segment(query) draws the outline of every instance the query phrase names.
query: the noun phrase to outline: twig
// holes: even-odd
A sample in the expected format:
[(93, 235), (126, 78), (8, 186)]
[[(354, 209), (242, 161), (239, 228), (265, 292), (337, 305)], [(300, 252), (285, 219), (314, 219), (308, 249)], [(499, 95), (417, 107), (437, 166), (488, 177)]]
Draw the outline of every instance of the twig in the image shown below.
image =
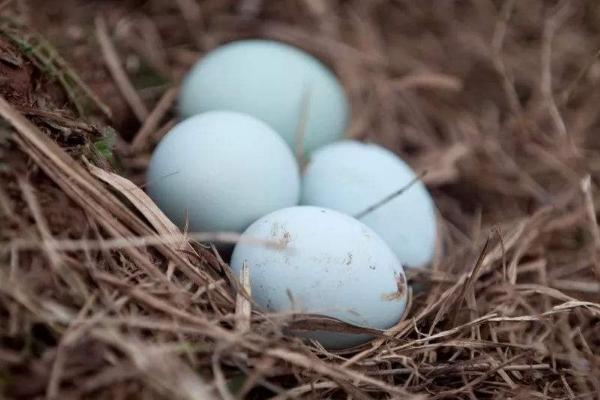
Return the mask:
[(347, 381), (349, 379), (356, 382), (362, 382), (374, 386), (387, 392), (399, 395), (406, 395), (406, 391), (400, 387), (391, 385), (384, 382), (365, 375), (357, 371), (345, 368), (335, 365), (327, 364), (313, 356), (309, 357), (303, 354), (290, 351), (283, 348), (275, 348), (264, 350), (267, 355), (278, 358), (294, 365), (309, 369), (335, 380)]
[(577, 291), (585, 293), (597, 294), (600, 293), (600, 283), (596, 282), (584, 281), (578, 281), (572, 280), (558, 279), (550, 281), (550, 285), (558, 289), (565, 290)]
[(276, 395), (268, 400), (284, 400), (298, 398), (303, 394), (313, 391), (323, 389), (333, 389), (339, 387), (339, 385), (332, 381), (327, 381), (323, 382), (311, 383), (306, 384), (290, 389), (283, 393)]
[(298, 162), (298, 165), (302, 166), (303, 162), (303, 158), (305, 147), (305, 143), (306, 125), (308, 118), (308, 112), (310, 103), (310, 99), (311, 89), (306, 87), (302, 96), (300, 114), (297, 127), (296, 126), (294, 149), (295, 155)]
[(496, 25), (492, 41), (492, 60), (496, 69), (502, 78), (503, 88), (512, 111), (519, 116), (522, 112), (522, 106), (514, 86), (513, 79), (506, 67), (505, 63), (502, 56), (502, 52), (508, 24), (515, 4), (515, 0), (508, 0), (503, 3), (500, 16)]
[(134, 151), (140, 151), (150, 146), (149, 140), (152, 133), (157, 130), (160, 122), (174, 102), (177, 97), (178, 91), (178, 87), (172, 87), (166, 91), (157, 103), (155, 107), (145, 120), (144, 120), (142, 125), (134, 137), (130, 148)]
[[(418, 371), (422, 373), (433, 373), (440, 374), (455, 373), (474, 372), (487, 371), (496, 366), (489, 363), (474, 363), (472, 364), (460, 365), (445, 364), (425, 366), (419, 366)], [(523, 371), (546, 370), (552, 369), (551, 364), (541, 363), (543, 364), (508, 365), (502, 368), (506, 371)], [(397, 368), (395, 369), (390, 369), (374, 371), (372, 375), (380, 376), (391, 375), (410, 374), (415, 372), (415, 368)]]
[(418, 175), (413, 178), (410, 182), (403, 187), (394, 192), (372, 205), (368, 207), (364, 210), (354, 215), (354, 218), (360, 219), (384, 205), (398, 196), (402, 194), (416, 183), (422, 179), (427, 173), (426, 169)]
[[(134, 248), (170, 244), (177, 244), (181, 243), (181, 235), (177, 234), (164, 234), (162, 235), (122, 237), (103, 240), (88, 240), (84, 239), (76, 240), (54, 240), (51, 242), (53, 250), (58, 251), (86, 251), (112, 250), (128, 248)], [(202, 242), (211, 241), (221, 243), (237, 243), (241, 242), (269, 247), (280, 248), (280, 242), (248, 238), (236, 232), (210, 232), (208, 233), (186, 233), (187, 239)], [(46, 240), (37, 241), (17, 238), (5, 243), (10, 246), (14, 246), (18, 249), (23, 250), (34, 250), (49, 245)]]
[(212, 365), (212, 370), (214, 378), (214, 384), (217, 388), (218, 392), (224, 400), (236, 400), (232, 394), (227, 386), (225, 376), (221, 367), (220, 356), (221, 352), (223, 349), (222, 345), (216, 347), (211, 357)]
[(50, 262), (51, 267), (58, 271), (61, 269), (61, 257), (54, 246), (54, 239), (52, 235), (33, 192), (33, 187), (23, 179), (19, 179), (18, 182), (24, 198), (32, 214), (42, 238), (42, 246), (45, 250)]
[(149, 112), (130, 81), (120, 61), (119, 56), (110, 38), (106, 23), (102, 17), (98, 16), (95, 20), (96, 34), (102, 53), (105, 62), (119, 90), (139, 121), (144, 122), (148, 116)]
[(519, 359), (529, 355), (529, 352), (525, 352), (520, 354), (519, 354), (502, 363), (500, 363), (492, 368), (486, 371), (480, 376), (470, 381), (462, 387), (458, 389), (442, 392), (433, 397), (433, 399), (438, 399), (465, 391), (474, 387), (479, 383), (486, 379), (494, 373), (499, 370)]
[(247, 296), (251, 296), (250, 275), (250, 268), (248, 264), (244, 262), (241, 269), (239, 278), (240, 282), (240, 289), (247, 293), (238, 293), (236, 297), (235, 322), (236, 330), (242, 333), (248, 331), (250, 328), (251, 304)]
[(563, 3), (557, 13), (546, 21), (543, 32), (542, 53), (541, 57), (542, 61), (541, 91), (548, 105), (550, 115), (557, 131), (561, 137), (566, 138), (568, 134), (566, 126), (554, 98), (552, 86), (552, 43), (555, 33), (569, 13), (570, 9), (568, 1)]
[(206, 45), (203, 39), (204, 23), (201, 10), (199, 4), (192, 0), (177, 0), (176, 2), (179, 8), (181, 15), (184, 20), (189, 33), (193, 40), (199, 50), (205, 50)]
[(600, 279), (600, 231), (598, 224), (593, 198), (591, 184), (591, 176), (587, 175), (580, 181), (580, 187), (584, 195), (586, 212), (588, 219), (589, 230), (593, 237), (594, 251), (593, 264), (595, 273), (597, 278)]
[(390, 82), (391, 86), (394, 90), (404, 90), (416, 88), (427, 88), (440, 89), (452, 91), (459, 91), (462, 89), (463, 85), (462, 81), (457, 77), (449, 75), (437, 73), (413, 73), (402, 77), (402, 78)]
[(59, 397), (60, 382), (65, 368), (66, 358), (65, 351), (75, 340), (80, 335), (82, 331), (80, 328), (78, 332), (78, 324), (81, 323), (85, 316), (91, 308), (96, 298), (93, 294), (87, 299), (85, 304), (80, 310), (77, 315), (70, 323), (60, 342), (57, 347), (55, 358), (51, 369), (46, 392), (46, 398), (51, 399), (58, 399)]
[(600, 49), (598, 49), (589, 59), (585, 65), (581, 68), (579, 72), (569, 85), (567, 86), (559, 97), (559, 104), (563, 106), (569, 101), (577, 86), (586, 75), (589, 71), (591, 67), (595, 64), (600, 56)]

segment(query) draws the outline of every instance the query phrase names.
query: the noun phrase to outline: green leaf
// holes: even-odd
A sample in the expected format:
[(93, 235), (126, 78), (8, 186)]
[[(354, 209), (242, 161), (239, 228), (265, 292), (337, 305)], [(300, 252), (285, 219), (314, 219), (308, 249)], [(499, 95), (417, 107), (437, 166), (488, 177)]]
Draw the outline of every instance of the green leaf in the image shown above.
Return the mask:
[(227, 383), (227, 386), (230, 392), (235, 395), (239, 393), (243, 385), (246, 381), (247, 377), (245, 374), (239, 374), (229, 379)]
[(113, 128), (107, 127), (103, 131), (103, 137), (100, 139), (94, 142), (94, 149), (97, 155), (110, 162), (114, 161), (114, 156), (113, 152), (116, 141), (116, 132)]

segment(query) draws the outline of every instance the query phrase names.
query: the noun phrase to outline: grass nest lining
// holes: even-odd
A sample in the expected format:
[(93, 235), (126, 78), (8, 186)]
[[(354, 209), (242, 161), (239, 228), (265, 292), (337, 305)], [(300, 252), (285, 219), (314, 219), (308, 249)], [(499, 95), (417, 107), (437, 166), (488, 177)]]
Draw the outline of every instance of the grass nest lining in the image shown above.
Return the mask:
[[(494, 398), (600, 399), (600, 233), (597, 222), (600, 142), (598, 138), (600, 11), (595, 1), (349, 1), (160, 1), (52, 2), (0, 1), (0, 299), (0, 393), (9, 398), (179, 398), (184, 399), (341, 398), (345, 399)], [(181, 234), (142, 193), (143, 173), (153, 146), (174, 122), (173, 106), (178, 80), (199, 55), (221, 43), (240, 37), (268, 37), (292, 43), (320, 57), (339, 73), (351, 98), (353, 117), (348, 136), (378, 142), (404, 157), (417, 171), (428, 170), (424, 178), (436, 201), (442, 221), (441, 240), (444, 251), (428, 270), (410, 277), (427, 288), (412, 298), (409, 315), (382, 338), (352, 352), (337, 354), (283, 335), (282, 328), (296, 322), (346, 329), (327, 319), (264, 315), (253, 309), (215, 249), (197, 243), (207, 237)]]

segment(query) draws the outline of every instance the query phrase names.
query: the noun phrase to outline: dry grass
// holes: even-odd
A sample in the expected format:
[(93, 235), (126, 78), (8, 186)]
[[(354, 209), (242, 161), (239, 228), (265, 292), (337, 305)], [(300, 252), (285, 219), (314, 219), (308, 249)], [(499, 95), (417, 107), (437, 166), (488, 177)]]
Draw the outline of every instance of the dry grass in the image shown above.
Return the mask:
[[(0, 3), (0, 112), (0, 393), (9, 398), (107, 398), (256, 399), (269, 398), (412, 399), (427, 398), (600, 399), (600, 234), (597, 219), (600, 152), (598, 105), (600, 101), (600, 10), (595, 0), (551, 1), (312, 1), (94, 1), (68, 0), (60, 3), (26, 0)], [(246, 295), (247, 281), (234, 280), (219, 253), (196, 240), (237, 240), (230, 235), (183, 234), (167, 220), (140, 189), (151, 149), (174, 122), (172, 107), (179, 78), (201, 53), (229, 39), (252, 36), (269, 37), (290, 42), (317, 54), (340, 74), (351, 98), (354, 113), (348, 136), (379, 142), (406, 158), (424, 177), (439, 207), (443, 252), (428, 270), (411, 277), (427, 288), (413, 297), (407, 318), (368, 345), (337, 355), (283, 335), (286, 326), (317, 326), (323, 329), (355, 329), (320, 316), (265, 315), (256, 311)]]

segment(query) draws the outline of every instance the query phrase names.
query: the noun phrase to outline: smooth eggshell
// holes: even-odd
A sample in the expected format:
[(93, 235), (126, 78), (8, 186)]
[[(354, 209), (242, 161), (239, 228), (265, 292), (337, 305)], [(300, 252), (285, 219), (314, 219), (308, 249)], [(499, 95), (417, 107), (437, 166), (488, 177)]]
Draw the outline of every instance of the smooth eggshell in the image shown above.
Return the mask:
[[(301, 204), (331, 208), (355, 216), (405, 186), (415, 178), (415, 174), (407, 164), (391, 152), (381, 146), (347, 140), (326, 146), (313, 153), (303, 176)], [(420, 267), (431, 261), (434, 253), (437, 231), (434, 203), (425, 186), (419, 180), (404, 192), (360, 219), (383, 238), (396, 254), (405, 267)]]
[(185, 117), (211, 110), (231, 110), (249, 114), (266, 122), (282, 136), (291, 148), (295, 147), (296, 135), (306, 103), (306, 119), (304, 123), (304, 148), (307, 152), (342, 137), (348, 120), (348, 104), (343, 88), (331, 71), (312, 55), (292, 46), (271, 40), (241, 40), (226, 44), (209, 52), (195, 64), (184, 79), (179, 99), (179, 113)]
[[(316, 207), (301, 206), (283, 209), (262, 217), (248, 228), (235, 248), (231, 260), (231, 267), (238, 276), (244, 263), (249, 266), (252, 297), (256, 302), (271, 312), (293, 311), (326, 315), (360, 326), (378, 329), (386, 329), (394, 325), (401, 317), (406, 307), (407, 291), (404, 272), (398, 259), (383, 240), (369, 228), (357, 220), (337, 211)], [(326, 348), (345, 348), (360, 344), (370, 339), (369, 335), (319, 331), (313, 331), (306, 336), (317, 340)], [(277, 247), (268, 247), (243, 240), (244, 238), (268, 240), (278, 243)]]
[(182, 228), (188, 214), (190, 231), (242, 231), (255, 220), (272, 211), (297, 204), (299, 196), (300, 179), (297, 164), (291, 152), (282, 139), (268, 125), (253, 117), (229, 111), (216, 111), (193, 116), (176, 125), (161, 141), (153, 153), (147, 173), (147, 188), (151, 197), (169, 218)]

